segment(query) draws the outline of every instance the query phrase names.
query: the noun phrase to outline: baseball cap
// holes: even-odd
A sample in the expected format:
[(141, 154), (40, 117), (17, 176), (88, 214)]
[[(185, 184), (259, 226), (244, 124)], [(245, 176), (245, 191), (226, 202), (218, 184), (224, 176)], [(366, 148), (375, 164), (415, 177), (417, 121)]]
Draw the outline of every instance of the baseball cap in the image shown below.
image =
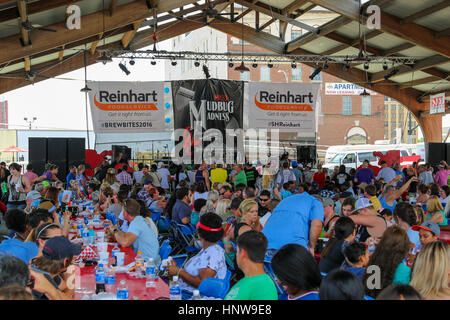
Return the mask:
[(192, 168), (192, 166), (188, 165), (187, 168), (187, 170), (191, 170)]
[(0, 247), (0, 255), (7, 254), (11, 255), (20, 259), (28, 265), (29, 261), (33, 258), (38, 254), (39, 250), (38, 246), (34, 242), (28, 241), (23, 242), (17, 239), (8, 239), (1, 242)]
[(163, 163), (164, 162), (158, 162), (157, 167), (159, 169), (162, 167)]
[(42, 253), (44, 257), (50, 260), (58, 260), (66, 258), (69, 256), (75, 256), (80, 254), (82, 250), (81, 246), (77, 244), (72, 243), (64, 236), (57, 236), (47, 240), (43, 249)]
[(435, 223), (431, 221), (426, 221), (421, 225), (416, 225), (412, 226), (412, 230), (417, 231), (419, 231), (419, 229), (424, 229), (424, 230), (432, 232), (435, 235), (440, 235), (440, 227)]
[(38, 191), (34, 190), (33, 190), (29, 192), (28, 193), (26, 197), (27, 199), (31, 199), (35, 200), (40, 199), (41, 195)]
[(368, 207), (372, 207), (373, 205), (370, 201), (369, 199), (365, 198), (361, 198), (356, 201), (356, 209), (351, 212), (353, 213), (357, 211)]
[(331, 198), (327, 197), (322, 197), (322, 203), (324, 207), (329, 206), (334, 206), (334, 202)]
[(293, 160), (295, 161), (292, 161), (292, 167), (298, 167), (298, 165), (297, 161)]

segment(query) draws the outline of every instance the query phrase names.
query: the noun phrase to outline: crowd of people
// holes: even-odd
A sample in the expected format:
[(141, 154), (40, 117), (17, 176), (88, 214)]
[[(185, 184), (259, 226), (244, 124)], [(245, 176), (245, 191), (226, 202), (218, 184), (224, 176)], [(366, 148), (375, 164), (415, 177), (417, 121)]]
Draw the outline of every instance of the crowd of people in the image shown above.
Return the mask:
[[(449, 299), (450, 245), (438, 239), (450, 216), (450, 168), (444, 160), (435, 168), (427, 164), (417, 165), (403, 169), (395, 163), (390, 166), (383, 160), (377, 174), (367, 160), (360, 168), (348, 171), (344, 164), (329, 171), (318, 164), (317, 170), (296, 161), (283, 160), (276, 174), (266, 166), (249, 164), (228, 166), (203, 163), (197, 167), (174, 165), (169, 168), (163, 163), (144, 164), (110, 163), (104, 160), (95, 168), (93, 177), (87, 177), (85, 165), (71, 166), (65, 181), (58, 178), (58, 166), (49, 163), (41, 175), (34, 173), (32, 164), (28, 164), (25, 171), (16, 163), (0, 165), (1, 200), (0, 247), (0, 299), (72, 299), (73, 292), (66, 283), (70, 266), (82, 248), (68, 241), (70, 214), (66, 209), (74, 199), (89, 199), (103, 216), (114, 215), (118, 224), (109, 225), (106, 232), (122, 246), (130, 247), (144, 256), (159, 261), (159, 241), (170, 227), (165, 220), (197, 229), (194, 244), (198, 250), (180, 267), (174, 262), (167, 266), (167, 275), (179, 277), (183, 289), (193, 291), (206, 278), (225, 279), (231, 270), (231, 288), (225, 298), (232, 300), (287, 300)], [(47, 272), (50, 277), (34, 271), (34, 267)], [(152, 220), (154, 214), (160, 215), (162, 219)], [(66, 218), (60, 224), (60, 214)]]

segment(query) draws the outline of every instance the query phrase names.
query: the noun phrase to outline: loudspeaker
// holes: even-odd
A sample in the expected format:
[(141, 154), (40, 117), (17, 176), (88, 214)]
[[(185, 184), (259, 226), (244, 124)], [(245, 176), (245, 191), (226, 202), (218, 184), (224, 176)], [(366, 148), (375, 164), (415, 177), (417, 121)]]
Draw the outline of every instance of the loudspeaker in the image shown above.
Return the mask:
[(127, 161), (131, 160), (131, 148), (129, 148), (126, 146), (112, 145), (113, 157), (113, 161), (118, 157), (119, 153), (121, 153), (123, 154), (121, 160), (121, 162), (129, 162)]
[(432, 164), (430, 165), (434, 166), (438, 165), (440, 161), (448, 159), (447, 158), (447, 151), (446, 144), (444, 143), (425, 143), (425, 156), (426, 162)]
[[(47, 139), (45, 138), (29, 138), (28, 146), (29, 152), (29, 162), (33, 164), (38, 162), (40, 161), (45, 163), (45, 162), (47, 158)], [(36, 170), (35, 173), (40, 174)]]
[(81, 164), (85, 164), (85, 138), (68, 138), (67, 141), (67, 166), (73, 165), (77, 166)]
[(297, 162), (302, 163), (315, 163), (316, 159), (316, 146), (297, 146)]

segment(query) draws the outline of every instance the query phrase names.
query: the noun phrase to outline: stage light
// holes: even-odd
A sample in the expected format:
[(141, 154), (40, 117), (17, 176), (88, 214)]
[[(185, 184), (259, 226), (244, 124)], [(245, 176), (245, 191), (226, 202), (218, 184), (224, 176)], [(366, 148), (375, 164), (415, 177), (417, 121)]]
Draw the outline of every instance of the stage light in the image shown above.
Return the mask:
[(172, 66), (176, 66), (177, 65), (177, 61), (173, 60), (172, 60), (171, 64)]
[(197, 67), (201, 66), (200, 65), (200, 63), (197, 58), (195, 62), (194, 61), (194, 66)]
[(294, 62), (292, 62), (291, 67), (292, 69), (296, 69), (297, 67), (296, 63)]
[(366, 62), (364, 65), (364, 70), (368, 70), (369, 68), (369, 64)]
[(243, 60), (239, 66), (235, 68), (236, 71), (245, 72), (249, 72), (250, 70), (249, 68), (245, 66)]
[(387, 64), (385, 61), (383, 64), (383, 70), (387, 70), (388, 68)]
[(107, 63), (112, 62), (112, 58), (108, 56), (107, 57), (105, 53), (101, 53), (103, 54), (97, 59), (97, 62), (100, 62), (104, 64), (105, 65)]
[(365, 88), (364, 89), (364, 90), (361, 94), (360, 92), (360, 96), (370, 96), (370, 93), (367, 92)]
[(316, 68), (309, 77), (312, 81), (322, 70), (322, 66), (321, 68), (320, 66)]
[(232, 59), (230, 59), (228, 65), (231, 69), (234, 65), (234, 62), (233, 64)]
[(134, 57), (133, 56), (129, 62), (129, 64), (133, 66), (134, 65), (135, 65)]
[(273, 66), (272, 62), (271, 61), (270, 59), (268, 65), (267, 63), (268, 68), (272, 68)]
[(156, 65), (156, 61), (154, 60), (152, 60), (151, 63), (151, 65), (154, 65), (152, 66)]
[(122, 61), (120, 64), (119, 62), (119, 66), (122, 71), (127, 75), (131, 74), (130, 73), (130, 72), (126, 67), (124, 63), (123, 65)]
[(323, 66), (323, 69), (328, 69), (328, 67), (329, 67), (327, 63), (325, 62)]
[(257, 65), (256, 61), (255, 59), (252, 65), (253, 68), (257, 68), (258, 67), (258, 63)]

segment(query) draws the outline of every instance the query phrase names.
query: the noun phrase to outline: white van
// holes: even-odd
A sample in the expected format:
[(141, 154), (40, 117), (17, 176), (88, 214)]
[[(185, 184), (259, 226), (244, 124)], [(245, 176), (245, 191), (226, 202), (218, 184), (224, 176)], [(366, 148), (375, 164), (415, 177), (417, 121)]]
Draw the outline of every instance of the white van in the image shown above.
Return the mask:
[(368, 147), (366, 145), (359, 149), (354, 146), (349, 146), (351, 150), (338, 152), (331, 159), (327, 161), (323, 164), (323, 168), (327, 168), (329, 170), (333, 170), (335, 166), (339, 166), (343, 163), (346, 167), (347, 173), (352, 168), (356, 169), (361, 166), (364, 160), (368, 160), (371, 165), (378, 166), (379, 158), (374, 156), (372, 153), (378, 151), (384, 154), (390, 150), (400, 150), (400, 156), (410, 156), (411, 154), (409, 150), (405, 148), (401, 148), (401, 149), (389, 147), (377, 145), (371, 145)]

